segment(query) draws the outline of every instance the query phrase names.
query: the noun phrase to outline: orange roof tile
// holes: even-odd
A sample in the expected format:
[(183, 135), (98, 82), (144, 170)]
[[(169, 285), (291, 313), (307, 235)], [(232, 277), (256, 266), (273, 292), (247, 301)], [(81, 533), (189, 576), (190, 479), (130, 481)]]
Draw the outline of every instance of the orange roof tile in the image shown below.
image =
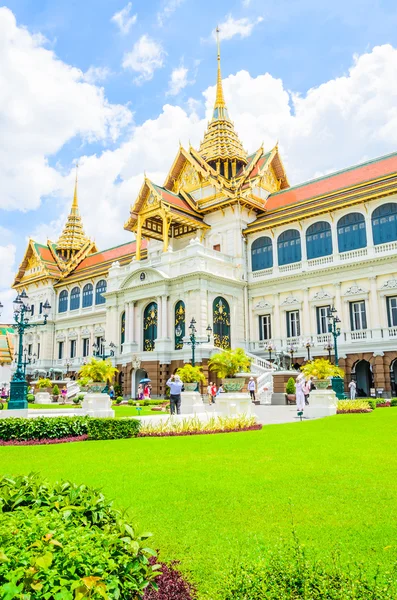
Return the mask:
[[(136, 242), (134, 241), (120, 246), (92, 254), (84, 259), (73, 272), (74, 273), (99, 264), (111, 261), (115, 261), (123, 257), (135, 254), (136, 250)], [(141, 248), (144, 249), (148, 246), (146, 240), (142, 240)]]

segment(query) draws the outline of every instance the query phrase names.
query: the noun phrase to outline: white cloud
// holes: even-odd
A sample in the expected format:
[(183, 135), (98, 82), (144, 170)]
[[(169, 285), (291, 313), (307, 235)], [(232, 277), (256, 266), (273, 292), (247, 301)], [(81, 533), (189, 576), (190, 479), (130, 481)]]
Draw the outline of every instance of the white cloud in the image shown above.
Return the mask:
[[(16, 248), (14, 244), (9, 243), (6, 245), (0, 245), (0, 300), (3, 306), (2, 312), (0, 318), (0, 322), (5, 323), (12, 323), (13, 319), (12, 302), (15, 297), (15, 292), (10, 289), (12, 283), (15, 275), (16, 267), (15, 259), (16, 253)], [(2, 228), (2, 233), (6, 233), (6, 237), (12, 233)]]
[(43, 36), (33, 36), (24, 28), (17, 26), (14, 15), (8, 8), (0, 8), (0, 118), (1, 126), (0, 149), (0, 177), (1, 185), (0, 208), (5, 209), (29, 210), (39, 207), (41, 197), (55, 192), (62, 185), (60, 173), (48, 165), (48, 158), (54, 155), (69, 141), (78, 136), (84, 141), (101, 141), (116, 140), (121, 132), (132, 119), (131, 113), (126, 107), (109, 103), (105, 97), (102, 89), (83, 81), (83, 72), (59, 60), (53, 52), (43, 47)]
[(182, 89), (188, 85), (188, 69), (181, 64), (179, 67), (174, 68), (171, 74), (168, 91), (167, 90), (167, 95), (172, 95), (170, 96), (178, 95)]
[(166, 0), (161, 11), (157, 13), (157, 23), (161, 28), (164, 24), (165, 20), (169, 18), (175, 11), (185, 0)]
[(85, 72), (83, 77), (85, 82), (92, 84), (103, 82), (110, 76), (111, 72), (108, 67), (98, 67), (90, 66), (88, 70)]
[(137, 14), (131, 15), (132, 4), (130, 1), (123, 9), (116, 13), (111, 17), (111, 21), (117, 25), (121, 33), (124, 35), (128, 34), (132, 26), (136, 23), (137, 19)]
[[(249, 19), (248, 17), (244, 17), (239, 19), (234, 19), (230, 13), (226, 18), (224, 22), (219, 25), (219, 29), (220, 31), (219, 36), (221, 40), (229, 40), (238, 35), (241, 38), (245, 38), (250, 36), (255, 26), (263, 21), (263, 17), (259, 17), (254, 20)], [(213, 38), (216, 39), (216, 30), (213, 30), (212, 35)]]
[(135, 83), (139, 84), (152, 79), (155, 70), (163, 67), (164, 62), (165, 52), (160, 43), (157, 42), (144, 33), (134, 45), (132, 51), (125, 54), (123, 59), (122, 66), (126, 69), (130, 69), (140, 74), (139, 76), (134, 79)]

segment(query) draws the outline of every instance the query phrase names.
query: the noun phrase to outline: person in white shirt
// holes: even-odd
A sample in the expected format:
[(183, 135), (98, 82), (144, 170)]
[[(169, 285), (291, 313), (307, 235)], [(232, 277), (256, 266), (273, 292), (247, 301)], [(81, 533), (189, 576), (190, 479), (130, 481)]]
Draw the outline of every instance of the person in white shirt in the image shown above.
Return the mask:
[(256, 385), (253, 377), (250, 377), (250, 379), (248, 383), (248, 391), (250, 392), (251, 400), (254, 401), (256, 400), (255, 393), (256, 389)]
[(212, 397), (212, 388), (213, 384), (214, 383), (210, 382), (207, 387), (207, 390), (208, 404), (211, 405), (213, 400)]
[(179, 376), (180, 375), (172, 375), (166, 384), (170, 389), (170, 405), (171, 415), (176, 414), (180, 414), (181, 404), (181, 392), (183, 388), (183, 384)]
[(349, 384), (350, 395), (350, 399), (353, 400), (356, 398), (356, 388), (357, 390), (356, 382), (352, 380)]

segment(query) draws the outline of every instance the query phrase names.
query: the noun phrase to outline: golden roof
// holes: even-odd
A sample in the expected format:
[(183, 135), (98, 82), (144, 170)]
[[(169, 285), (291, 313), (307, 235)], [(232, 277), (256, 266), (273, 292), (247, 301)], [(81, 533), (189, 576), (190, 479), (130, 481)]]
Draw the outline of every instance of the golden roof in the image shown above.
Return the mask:
[(77, 170), (76, 175), (74, 194), (71, 210), (62, 233), (56, 245), (57, 251), (61, 253), (67, 252), (69, 256), (81, 250), (90, 240), (85, 234), (80, 214), (79, 214), (77, 194)]
[(217, 27), (217, 44), (218, 48), (217, 59), (218, 64), (217, 71), (217, 79), (216, 96), (213, 115), (203, 139), (201, 143), (199, 151), (201, 155), (207, 162), (219, 160), (231, 160), (235, 159), (247, 164), (247, 155), (237, 134), (234, 129), (233, 123), (229, 117), (224, 97), (222, 82), (220, 58), (219, 29)]

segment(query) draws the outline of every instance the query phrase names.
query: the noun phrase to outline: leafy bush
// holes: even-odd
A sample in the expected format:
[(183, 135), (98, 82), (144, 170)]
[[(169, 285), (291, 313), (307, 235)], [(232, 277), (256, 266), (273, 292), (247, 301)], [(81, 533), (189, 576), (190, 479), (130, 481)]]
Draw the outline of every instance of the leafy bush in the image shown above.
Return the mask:
[(193, 366), (188, 363), (182, 367), (177, 370), (177, 374), (181, 377), (182, 382), (188, 383), (201, 382), (205, 382), (205, 377), (202, 371), (202, 368), (198, 366)]
[(100, 360), (93, 358), (91, 358), (90, 362), (85, 365), (80, 369), (79, 374), (80, 378), (88, 378), (94, 382), (107, 382), (111, 383), (115, 375), (119, 370), (113, 366), (110, 360)]
[(397, 405), (397, 398), (392, 398), (390, 404), (391, 407), (396, 407)]
[[(178, 561), (174, 561), (169, 565), (160, 562), (161, 572), (156, 579), (156, 585), (158, 586), (158, 590), (154, 590), (152, 586), (147, 587), (144, 594), (143, 600), (193, 600), (197, 597), (195, 588), (185, 580), (177, 568), (176, 568), (179, 563)], [(150, 564), (155, 565), (156, 563), (156, 558), (152, 557), (150, 559)]]
[(292, 377), (290, 377), (287, 382), (286, 385), (286, 394), (290, 395), (294, 395), (296, 391), (295, 383), (295, 379)]
[(35, 395), (33, 394), (27, 394), (27, 399), (28, 403), (34, 403), (35, 401)]
[(118, 396), (115, 401), (117, 403), (115, 404), (119, 404), (123, 401), (123, 397), (122, 396)]
[(242, 348), (237, 348), (233, 350), (225, 350), (215, 355), (210, 359), (208, 364), (210, 370), (216, 372), (220, 378), (233, 378), (237, 373), (250, 371), (251, 360)]
[(92, 379), (89, 377), (82, 377), (77, 380), (77, 384), (78, 384), (80, 388), (85, 387), (92, 383)]
[(32, 419), (14, 418), (0, 419), (0, 439), (5, 441), (16, 440), (22, 441), (29, 440), (52, 439), (73, 437), (88, 434), (87, 426), (88, 418), (83, 416), (76, 417), (37, 417)]
[(342, 566), (337, 554), (325, 563), (321, 561), (311, 559), (307, 557), (303, 546), (297, 545), (296, 547), (280, 549), (254, 564), (238, 565), (230, 573), (228, 579), (225, 583), (222, 600), (288, 600), (301, 598), (309, 600), (345, 600), (349, 598), (357, 600), (365, 600), (374, 599), (391, 600), (397, 597), (397, 581), (393, 570), (381, 572), (379, 569), (372, 578), (360, 565)]
[(37, 388), (41, 389), (46, 388), (50, 388), (51, 386), (51, 380), (47, 378), (43, 378), (39, 379), (36, 385)]
[(367, 401), (369, 405), (372, 410), (375, 410), (377, 406), (377, 401), (374, 399), (367, 399)]
[(192, 417), (180, 420), (176, 420), (171, 418), (156, 424), (149, 422), (142, 423), (139, 432), (139, 437), (147, 436), (202, 433), (203, 432), (207, 433), (229, 431), (238, 431), (252, 428), (256, 426), (256, 418), (243, 415), (239, 415), (235, 417), (213, 417), (203, 423), (198, 417)]
[(94, 440), (119, 439), (126, 438), (137, 437), (141, 424), (139, 420), (131, 419), (96, 418), (89, 418), (87, 422), (87, 431), (89, 439)]
[(136, 403), (133, 399), (129, 399), (128, 401), (128, 405), (130, 406), (134, 406)]
[(150, 533), (138, 536), (119, 511), (115, 510), (99, 491), (82, 485), (78, 486), (69, 482), (58, 483), (53, 486), (34, 475), (12, 479), (3, 477), (0, 481), (0, 510), (3, 514), (0, 523), (0, 536), (2, 543), (0, 566), (0, 597), (5, 598), (25, 598), (30, 600), (49, 599), (70, 600), (80, 598), (142, 598), (146, 588), (155, 579), (159, 567), (154, 560), (149, 560), (157, 554), (145, 545)]
[(327, 359), (319, 358), (306, 363), (301, 369), (304, 374), (306, 378), (313, 375), (317, 379), (325, 379), (333, 377), (344, 377), (344, 371), (340, 368), (333, 364)]
[(357, 400), (339, 400), (337, 403), (337, 413), (344, 413), (371, 412), (369, 401), (367, 400), (355, 399)]
[(52, 393), (54, 396), (59, 396), (60, 392), (59, 388), (57, 384), (56, 384), (53, 386)]
[(78, 394), (78, 395), (74, 397), (72, 401), (76, 405), (80, 404), (84, 399), (84, 394)]
[(116, 396), (118, 396), (122, 395), (122, 388), (120, 384), (115, 384), (114, 387), (114, 391)]

